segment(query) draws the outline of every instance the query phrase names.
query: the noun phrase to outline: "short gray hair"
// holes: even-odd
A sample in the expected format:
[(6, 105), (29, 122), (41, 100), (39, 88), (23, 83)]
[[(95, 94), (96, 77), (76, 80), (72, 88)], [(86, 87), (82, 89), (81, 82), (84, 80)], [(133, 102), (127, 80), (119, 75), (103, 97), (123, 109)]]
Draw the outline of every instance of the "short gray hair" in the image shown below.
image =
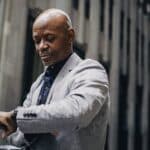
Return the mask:
[[(69, 28), (70, 28), (74, 27), (72, 26), (72, 22), (68, 14), (64, 11), (60, 9), (55, 8), (51, 8), (49, 9), (48, 9), (43, 12), (42, 13), (41, 15), (46, 12), (50, 12), (52, 16), (63, 15), (65, 16), (67, 20), (67, 24)], [(40, 16), (40, 15), (39, 14), (39, 16)]]

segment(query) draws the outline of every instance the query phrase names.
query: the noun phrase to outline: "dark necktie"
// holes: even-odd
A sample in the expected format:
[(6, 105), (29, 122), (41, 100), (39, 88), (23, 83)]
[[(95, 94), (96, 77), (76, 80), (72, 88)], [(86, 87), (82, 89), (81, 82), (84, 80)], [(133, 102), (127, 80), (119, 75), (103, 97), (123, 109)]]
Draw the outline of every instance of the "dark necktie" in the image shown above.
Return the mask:
[(38, 98), (37, 105), (45, 104), (49, 93), (51, 87), (54, 80), (54, 76), (51, 68), (48, 68), (45, 73), (44, 77), (43, 81), (44, 79), (44, 82), (40, 91), (39, 97)]

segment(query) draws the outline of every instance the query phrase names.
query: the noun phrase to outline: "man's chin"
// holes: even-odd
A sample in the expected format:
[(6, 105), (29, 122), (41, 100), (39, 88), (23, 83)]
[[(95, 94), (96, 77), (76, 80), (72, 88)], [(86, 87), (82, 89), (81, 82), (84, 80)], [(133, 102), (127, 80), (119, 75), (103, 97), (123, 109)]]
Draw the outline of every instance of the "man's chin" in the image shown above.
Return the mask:
[(52, 62), (48, 62), (42, 61), (43, 65), (45, 66), (49, 66), (53, 64)]

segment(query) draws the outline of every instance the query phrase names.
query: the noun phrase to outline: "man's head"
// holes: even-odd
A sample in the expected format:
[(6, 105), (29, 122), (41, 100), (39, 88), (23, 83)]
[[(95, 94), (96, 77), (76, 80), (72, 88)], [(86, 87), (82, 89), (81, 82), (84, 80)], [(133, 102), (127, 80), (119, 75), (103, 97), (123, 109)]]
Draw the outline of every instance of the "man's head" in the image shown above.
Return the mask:
[(66, 58), (71, 52), (72, 54), (72, 45), (74, 37), (74, 30), (73, 30), (71, 21), (69, 17), (64, 11), (57, 9), (48, 9), (38, 16), (33, 25), (33, 39), (35, 43), (36, 50), (40, 57), (44, 65), (48, 66), (49, 65), (53, 64), (62, 60)]

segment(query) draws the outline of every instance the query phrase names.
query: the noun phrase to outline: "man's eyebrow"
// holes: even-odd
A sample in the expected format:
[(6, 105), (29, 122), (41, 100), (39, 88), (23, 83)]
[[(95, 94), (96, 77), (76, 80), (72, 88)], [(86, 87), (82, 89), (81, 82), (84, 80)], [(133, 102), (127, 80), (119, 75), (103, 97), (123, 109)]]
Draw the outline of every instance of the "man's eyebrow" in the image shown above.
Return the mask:
[(53, 35), (51, 36), (56, 35), (54, 33), (47, 31), (46, 31), (42, 34), (47, 35)]

